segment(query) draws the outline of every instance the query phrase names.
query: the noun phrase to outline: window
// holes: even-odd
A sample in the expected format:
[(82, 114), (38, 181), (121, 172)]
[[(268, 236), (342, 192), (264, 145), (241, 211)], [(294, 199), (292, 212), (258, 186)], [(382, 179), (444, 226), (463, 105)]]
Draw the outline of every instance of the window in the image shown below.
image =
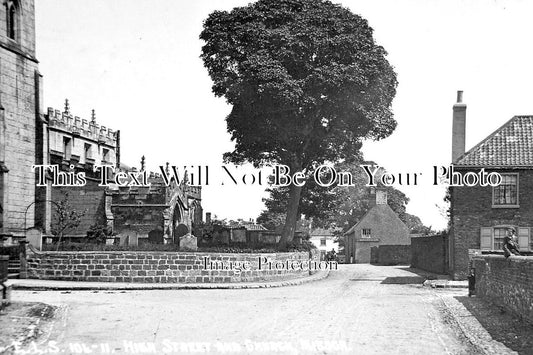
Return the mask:
[(6, 8), (6, 21), (7, 29), (6, 27), (7, 33), (7, 37), (13, 40), (16, 40), (17, 28), (17, 6), (16, 2), (12, 0), (8, 0), (5, 4)]
[(507, 229), (510, 227), (514, 228), (517, 231), (518, 243), (521, 251), (526, 251), (533, 250), (533, 242), (530, 237), (530, 227), (517, 227), (505, 225), (504, 226), (488, 227), (484, 227), (480, 229), (480, 249), (485, 250), (492, 250), (501, 251), (503, 246), (503, 242), (505, 237), (507, 233)]
[(324, 238), (323, 237), (320, 241), (320, 246), (326, 246), (326, 239)]
[(87, 162), (87, 160), (92, 159), (92, 154), (91, 150), (92, 146), (93, 145), (85, 143), (84, 148), (84, 154), (85, 162)]
[(496, 187), (493, 187), (493, 206), (504, 207), (517, 207), (519, 203), (518, 198), (518, 174), (501, 174), (502, 178), (502, 181), (500, 185)]
[(103, 148), (102, 153), (102, 158), (103, 162), (109, 162), (109, 149)]
[(370, 238), (371, 236), (371, 229), (362, 229), (362, 237), (365, 238)]
[(496, 250), (502, 250), (503, 244), (504, 239), (507, 233), (507, 228), (494, 228), (493, 233), (494, 234), (493, 239), (493, 249)]
[(70, 138), (66, 137), (63, 137), (63, 156), (65, 160), (70, 160), (71, 156), (71, 146), (72, 148), (71, 142), (72, 142)]

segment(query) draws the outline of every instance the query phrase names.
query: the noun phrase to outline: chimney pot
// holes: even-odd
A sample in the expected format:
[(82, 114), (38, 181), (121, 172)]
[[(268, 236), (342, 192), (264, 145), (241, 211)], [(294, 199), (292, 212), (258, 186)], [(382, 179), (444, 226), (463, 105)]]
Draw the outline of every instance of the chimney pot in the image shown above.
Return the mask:
[(376, 193), (376, 205), (386, 205), (387, 203), (387, 192), (382, 190), (377, 190)]
[(463, 103), (463, 91), (457, 91), (457, 103), (453, 105), (453, 112), (452, 135), (452, 163), (455, 163), (465, 152), (466, 121), (466, 104)]
[(463, 95), (463, 91), (459, 90), (458, 92), (457, 90), (457, 103), (462, 103)]

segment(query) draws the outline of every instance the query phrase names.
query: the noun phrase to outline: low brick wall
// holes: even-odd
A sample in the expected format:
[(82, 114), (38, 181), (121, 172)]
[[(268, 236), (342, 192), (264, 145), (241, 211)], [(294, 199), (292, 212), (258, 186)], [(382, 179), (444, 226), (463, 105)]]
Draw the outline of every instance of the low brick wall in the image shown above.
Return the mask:
[(533, 323), (533, 257), (515, 256), (506, 259), (505, 257), (497, 255), (485, 255), (474, 258), (474, 263), (476, 279), (476, 295), (487, 299), (505, 308), (526, 320)]
[(444, 235), (436, 235), (438, 236), (418, 237), (411, 237), (411, 265), (412, 267), (438, 274), (447, 274), (448, 272), (447, 262), (448, 258), (448, 236)]
[[(166, 252), (44, 252), (28, 255), (28, 277), (39, 279), (79, 281), (159, 283), (218, 283), (271, 281), (288, 279), (306, 276), (317, 271), (315, 266), (326, 266), (319, 263), (316, 253), (303, 252), (256, 254), (250, 254)], [(310, 263), (312, 271), (308, 268)]]

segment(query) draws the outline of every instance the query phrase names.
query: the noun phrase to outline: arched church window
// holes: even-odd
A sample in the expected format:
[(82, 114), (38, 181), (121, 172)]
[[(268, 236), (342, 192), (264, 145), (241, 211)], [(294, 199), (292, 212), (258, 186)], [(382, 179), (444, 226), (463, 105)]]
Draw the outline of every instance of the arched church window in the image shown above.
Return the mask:
[(17, 30), (17, 19), (18, 5), (16, 1), (12, 0), (9, 0), (5, 2), (6, 10), (6, 14), (7, 34), (8, 38), (13, 39), (11, 40), (16, 40)]

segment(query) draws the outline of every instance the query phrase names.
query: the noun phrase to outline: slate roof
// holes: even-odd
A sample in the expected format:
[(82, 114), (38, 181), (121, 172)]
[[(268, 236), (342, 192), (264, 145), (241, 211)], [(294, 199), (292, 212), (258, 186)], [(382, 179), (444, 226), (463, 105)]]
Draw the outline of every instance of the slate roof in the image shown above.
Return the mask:
[(332, 231), (328, 229), (318, 228), (311, 230), (310, 235), (311, 237), (318, 236), (332, 237), (333, 235)]
[(258, 224), (246, 224), (242, 227), (246, 228), (246, 230), (251, 231), (265, 231), (268, 229), (263, 226), (264, 225)]
[(533, 116), (515, 116), (486, 138), (463, 155), (453, 164), (456, 166), (481, 167), (533, 167)]
[(401, 221), (396, 213), (392, 209), (388, 204), (377, 204), (370, 208), (363, 216), (360, 220), (343, 234), (344, 236), (352, 234), (356, 229), (359, 225), (368, 223), (371, 225), (375, 225), (378, 223), (383, 223), (385, 219), (396, 221), (399, 223), (397, 224), (404, 226), (407, 230), (409, 235), (408, 228), (403, 221)]

